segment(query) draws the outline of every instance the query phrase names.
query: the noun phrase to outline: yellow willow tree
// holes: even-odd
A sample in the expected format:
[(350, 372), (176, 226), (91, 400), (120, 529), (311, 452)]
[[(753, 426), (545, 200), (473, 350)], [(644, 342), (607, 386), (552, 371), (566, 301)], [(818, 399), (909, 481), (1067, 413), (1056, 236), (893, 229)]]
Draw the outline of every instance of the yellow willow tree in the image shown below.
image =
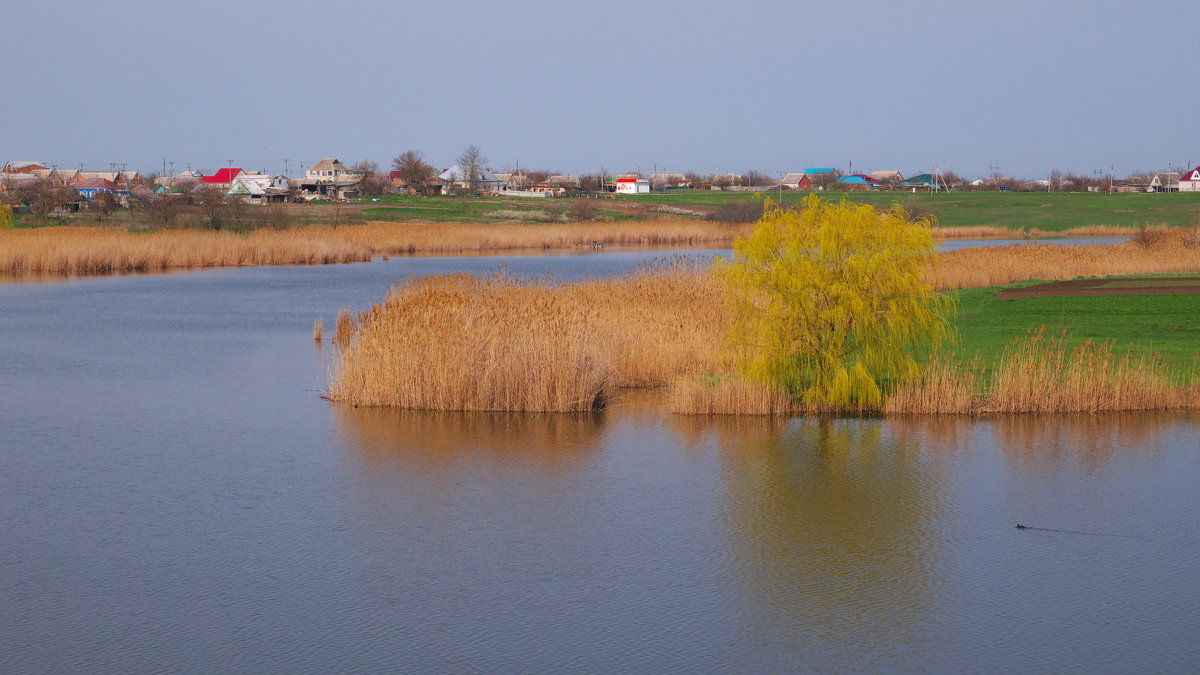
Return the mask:
[(736, 318), (728, 337), (744, 374), (753, 381), (781, 386), (804, 403), (816, 407), (859, 410), (880, 408), (887, 383), (918, 377), (923, 353), (949, 337), (954, 298), (934, 292), (924, 280), (926, 267), (937, 253), (929, 220), (912, 217), (898, 204), (884, 211), (842, 200), (834, 202), (810, 195), (799, 210), (786, 210), (767, 199), (764, 215), (750, 235), (735, 242), (732, 259), (717, 261), (716, 272), (726, 285), (726, 295)]
[(1, 201), (0, 202), (0, 229), (8, 228), (13, 226), (12, 209), (8, 205)]

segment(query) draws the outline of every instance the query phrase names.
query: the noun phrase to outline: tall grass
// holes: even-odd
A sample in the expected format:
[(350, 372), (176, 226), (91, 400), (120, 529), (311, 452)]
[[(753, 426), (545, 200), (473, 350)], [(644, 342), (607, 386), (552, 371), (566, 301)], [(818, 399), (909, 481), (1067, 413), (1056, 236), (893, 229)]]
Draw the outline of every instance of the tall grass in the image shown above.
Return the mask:
[[(934, 232), (940, 237), (947, 240), (988, 239), (1032, 239), (1070, 237), (1131, 237), (1137, 234), (1141, 228), (1124, 226), (1102, 225), (1083, 226), (1056, 231), (1036, 228), (1013, 228), (985, 225), (957, 226), (935, 227)], [(1166, 226), (1148, 228), (1157, 231), (1166, 231)]]
[(1186, 274), (1200, 272), (1200, 247), (1190, 243), (1191, 231), (1177, 230), (1148, 238), (1148, 243), (1134, 240), (1108, 245), (1089, 245), (1067, 246), (1033, 243), (994, 247), (965, 249), (939, 254), (937, 263), (929, 272), (929, 281), (939, 290), (995, 286), (1028, 280), (1065, 280), (1091, 276), (1115, 276), (1141, 274)]
[(617, 386), (659, 386), (680, 374), (719, 367), (724, 320), (719, 289), (704, 272), (680, 258), (619, 279), (596, 279), (566, 284), (544, 279), (516, 279), (501, 275), (479, 277), (463, 274), (411, 279), (396, 286), (385, 301), (359, 316), (358, 327), (340, 353), (329, 397), (358, 405), (447, 410), (587, 411), (603, 406)]
[(280, 230), (270, 229), (241, 234), (219, 231), (176, 230), (140, 232), (94, 227), (68, 227), (0, 230), (0, 272), (16, 273), (93, 274), (227, 266), (343, 263), (369, 260), (374, 255), (417, 253), (451, 253), (531, 249), (567, 249), (579, 246), (691, 246), (726, 245), (745, 230), (715, 223), (665, 219), (652, 221), (617, 223), (564, 223), (548, 225), (503, 225), (425, 224), (372, 222), (362, 225), (310, 225)]
[(261, 230), (245, 235), (224, 232), (174, 231), (139, 233), (113, 229), (72, 227), (0, 230), (0, 272), (14, 273), (97, 274), (227, 266), (344, 263), (370, 260), (371, 249), (345, 239), (320, 237), (304, 228), (293, 230)]
[(1200, 386), (1193, 374), (1178, 375), (1169, 372), (1149, 354), (1117, 354), (1112, 342), (1086, 342), (1074, 348), (1068, 347), (1068, 334), (1048, 335), (1043, 329), (1012, 342), (989, 373), (978, 360), (969, 364), (939, 363), (929, 369), (921, 380), (898, 388), (886, 401), (885, 412), (898, 414), (959, 413), (1029, 413), (1188, 409), (1200, 408)]

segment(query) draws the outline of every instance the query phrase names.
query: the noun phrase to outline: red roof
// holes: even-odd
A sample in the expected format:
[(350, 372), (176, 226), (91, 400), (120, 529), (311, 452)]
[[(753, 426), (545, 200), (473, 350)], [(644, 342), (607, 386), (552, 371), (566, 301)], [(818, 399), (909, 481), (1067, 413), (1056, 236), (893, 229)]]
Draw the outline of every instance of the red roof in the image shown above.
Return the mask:
[(1200, 165), (1194, 169), (1183, 174), (1180, 178), (1181, 181), (1200, 181)]
[(622, 183), (633, 183), (637, 182), (641, 180), (645, 180), (647, 179), (624, 178), (618, 178), (615, 182)]
[(213, 176), (205, 176), (200, 179), (202, 183), (231, 183), (243, 170), (239, 168), (224, 168), (217, 171)]
[(117, 187), (115, 183), (106, 179), (97, 177), (93, 177), (84, 180), (72, 186), (76, 189), (107, 189), (111, 190)]
[(868, 182), (873, 183), (878, 182), (877, 179), (873, 178), (870, 176), (862, 174), (852, 174), (852, 177), (857, 177), (862, 179)]

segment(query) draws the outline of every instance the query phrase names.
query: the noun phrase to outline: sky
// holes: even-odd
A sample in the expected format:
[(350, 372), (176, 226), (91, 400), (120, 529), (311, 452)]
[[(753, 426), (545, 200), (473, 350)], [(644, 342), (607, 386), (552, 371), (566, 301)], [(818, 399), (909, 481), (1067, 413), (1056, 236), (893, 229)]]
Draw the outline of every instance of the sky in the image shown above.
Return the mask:
[(141, 170), (243, 168), (299, 174), (322, 157), (389, 163), (400, 151), (419, 149), (437, 168), (447, 168), (468, 144), (478, 145), (495, 170), (514, 165), (572, 173), (599, 171), (789, 172), (816, 167), (920, 173), (938, 167), (972, 178), (998, 172), (1017, 177), (1043, 177), (1049, 169), (1119, 175), (1200, 162), (1200, 144), (1193, 121), (1200, 115), (1200, 2), (1086, 0), (763, 2), (405, 2), (370, 0), (261, 2), (149, 0), (4, 0), (0, 16), (0, 160), (44, 161), (65, 168), (107, 169), (111, 163)]

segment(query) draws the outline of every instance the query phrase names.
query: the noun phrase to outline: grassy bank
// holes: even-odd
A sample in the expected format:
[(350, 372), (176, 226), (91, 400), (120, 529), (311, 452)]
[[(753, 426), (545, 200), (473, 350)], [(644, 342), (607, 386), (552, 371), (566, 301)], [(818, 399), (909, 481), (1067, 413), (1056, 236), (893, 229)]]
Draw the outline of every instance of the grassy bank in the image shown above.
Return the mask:
[[(843, 196), (851, 201), (885, 207), (897, 201), (914, 211), (936, 215), (942, 227), (995, 227), (1010, 231), (1038, 230), (1050, 233), (1063, 233), (1068, 230), (1098, 226), (1137, 228), (1147, 225), (1178, 227), (1195, 225), (1200, 214), (1200, 193), (1067, 193), (966, 191), (934, 194), (896, 191), (892, 192), (849, 192)], [(676, 190), (621, 197), (625, 200), (641, 204), (655, 204), (688, 207), (716, 208), (729, 202), (752, 199), (752, 193), (693, 190)], [(799, 191), (772, 192), (768, 195), (786, 205), (799, 203), (810, 193)], [(840, 193), (829, 193), (829, 197), (841, 197)]]
[[(359, 317), (358, 327), (339, 357), (331, 398), (355, 404), (454, 410), (591, 410), (609, 400), (618, 387), (670, 386), (673, 410), (684, 413), (779, 414), (801, 411), (784, 392), (746, 383), (723, 354), (723, 336), (731, 321), (721, 289), (707, 271), (678, 261), (626, 277), (567, 283), (459, 276), (410, 281), (394, 290), (385, 302)], [(1200, 406), (1195, 359), (1200, 340), (1200, 295), (1074, 297), (997, 300), (995, 287), (964, 291), (957, 323), (959, 342), (940, 353), (923, 381), (896, 390), (882, 411), (940, 413), (1140, 409)], [(1167, 254), (1179, 245), (1177, 233), (1147, 248)], [(1200, 270), (1200, 249), (1193, 248), (1193, 270)]]

